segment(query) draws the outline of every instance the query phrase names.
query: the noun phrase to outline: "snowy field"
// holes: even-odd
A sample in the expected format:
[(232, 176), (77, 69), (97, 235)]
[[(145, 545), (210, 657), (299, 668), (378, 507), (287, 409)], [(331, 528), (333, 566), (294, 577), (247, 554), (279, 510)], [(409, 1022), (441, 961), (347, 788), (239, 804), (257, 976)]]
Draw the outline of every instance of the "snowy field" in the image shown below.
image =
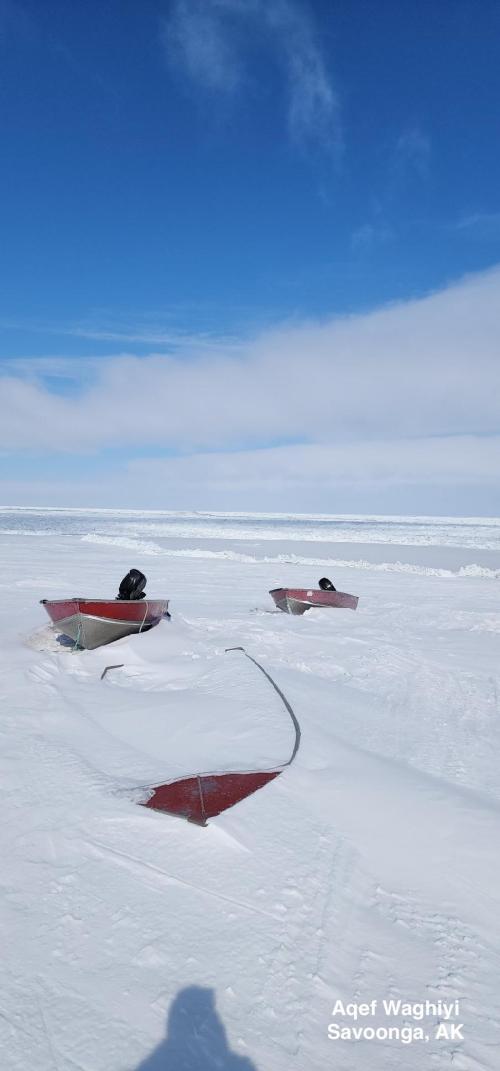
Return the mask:
[[(0, 1001), (1, 1071), (299, 1071), (497, 1071), (500, 1041), (500, 702), (500, 519), (291, 517), (2, 509), (0, 513), (2, 703), (0, 765), (2, 791), (0, 924), (3, 967)], [(264, 679), (242, 655), (224, 649), (241, 645), (268, 670), (291, 703), (302, 727), (302, 742), (296, 760), (280, 777), (203, 828), (136, 806), (134, 792), (145, 783), (208, 770), (265, 769), (286, 760), (292, 747), (291, 726)], [(151, 632), (93, 652), (75, 652), (59, 643), (38, 600), (75, 595), (114, 598), (120, 579), (133, 566), (146, 572), (150, 597), (169, 597), (172, 618)], [(360, 599), (357, 612), (312, 610), (300, 618), (275, 612), (268, 588), (313, 585), (323, 575)], [(387, 1018), (382, 1000), (443, 1003), (419, 1020), (407, 1012)], [(329, 1040), (330, 1023), (380, 1029), (380, 1038)], [(377, 1002), (374, 1015), (355, 1020), (331, 1011), (337, 1002)], [(437, 1036), (444, 1006), (459, 1001), (450, 1021), (464, 1024), (458, 1036)], [(421, 1026), (423, 1039), (384, 1038), (384, 1029)], [(104, 666), (119, 663), (124, 667), (100, 678)]]

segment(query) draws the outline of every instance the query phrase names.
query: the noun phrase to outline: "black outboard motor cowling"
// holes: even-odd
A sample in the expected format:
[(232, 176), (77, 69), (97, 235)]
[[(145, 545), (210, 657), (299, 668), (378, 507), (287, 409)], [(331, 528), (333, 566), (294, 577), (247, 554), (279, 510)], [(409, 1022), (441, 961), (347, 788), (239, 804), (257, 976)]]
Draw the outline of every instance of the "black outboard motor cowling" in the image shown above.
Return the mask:
[(331, 581), (328, 578), (324, 577), (319, 580), (319, 589), (326, 591), (336, 591), (336, 589)]
[(119, 592), (117, 596), (117, 600), (139, 600), (145, 598), (145, 586), (147, 581), (145, 575), (137, 569), (131, 569), (121, 582), (119, 588)]

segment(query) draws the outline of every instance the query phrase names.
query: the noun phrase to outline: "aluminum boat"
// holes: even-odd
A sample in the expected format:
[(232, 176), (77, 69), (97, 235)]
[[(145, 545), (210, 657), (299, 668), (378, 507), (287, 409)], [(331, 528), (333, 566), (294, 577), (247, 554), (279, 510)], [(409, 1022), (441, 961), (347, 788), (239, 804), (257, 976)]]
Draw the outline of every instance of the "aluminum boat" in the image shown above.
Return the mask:
[(165, 599), (129, 599), (90, 599), (75, 597), (74, 598), (53, 600), (43, 599), (41, 601), (54, 625), (60, 633), (71, 638), (76, 646), (87, 649), (94, 649), (102, 645), (110, 643), (125, 636), (145, 631), (158, 624), (162, 617), (167, 615), (169, 600)]
[(301, 615), (312, 607), (349, 608), (356, 611), (358, 603), (358, 597), (350, 594), (333, 590), (276, 588), (269, 592), (278, 608), (284, 612), (295, 615)]

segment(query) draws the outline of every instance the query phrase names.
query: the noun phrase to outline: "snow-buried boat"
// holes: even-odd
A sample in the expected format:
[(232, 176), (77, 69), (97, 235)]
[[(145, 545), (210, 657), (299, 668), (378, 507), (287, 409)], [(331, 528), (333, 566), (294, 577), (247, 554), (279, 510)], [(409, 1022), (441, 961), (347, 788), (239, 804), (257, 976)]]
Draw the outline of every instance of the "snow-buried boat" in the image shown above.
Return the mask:
[(45, 599), (41, 601), (53, 623), (62, 634), (71, 638), (78, 647), (91, 650), (126, 636), (145, 631), (158, 624), (167, 611), (169, 603), (168, 599), (139, 601), (123, 600), (90, 599), (75, 597), (70, 599), (50, 600)]
[(284, 612), (295, 615), (300, 615), (312, 608), (324, 607), (337, 608), (349, 608), (356, 611), (358, 603), (358, 597), (350, 594), (334, 590), (285, 588), (275, 588), (269, 592), (278, 608)]
[(185, 818), (189, 821), (205, 827), (208, 818), (214, 817), (246, 798), (274, 779), (293, 763), (300, 745), (301, 732), (299, 723), (289, 702), (279, 687), (264, 667), (241, 647), (226, 649), (226, 654), (232, 651), (241, 652), (265, 677), (281, 701), (291, 719), (295, 735), (291, 755), (274, 767), (266, 770), (252, 770), (248, 771), (234, 770), (221, 773), (199, 774), (188, 777), (183, 777), (152, 786), (147, 791), (147, 798), (139, 801), (144, 806), (170, 814)]
[(106, 647), (81, 652), (77, 661), (61, 651), (52, 666), (53, 685), (67, 713), (59, 730), (73, 756), (78, 756), (84, 770), (90, 771), (89, 790), (105, 797), (139, 804), (153, 819), (153, 812), (165, 812), (201, 825), (276, 780), (294, 760), (300, 744), (300, 726), (289, 702), (266, 668), (240, 647), (224, 651), (206, 639), (205, 631), (177, 618), (173, 623), (162, 622), (144, 635), (122, 638), (113, 654)]
[(162, 618), (168, 614), (169, 599), (147, 599), (144, 593), (146, 578), (139, 570), (132, 569), (121, 582), (118, 595), (115, 599), (101, 599), (76, 597), (52, 600), (42, 598), (41, 603), (45, 608), (51, 620), (61, 634), (73, 640), (76, 647), (91, 650), (110, 643), (129, 635), (146, 631), (157, 625)]

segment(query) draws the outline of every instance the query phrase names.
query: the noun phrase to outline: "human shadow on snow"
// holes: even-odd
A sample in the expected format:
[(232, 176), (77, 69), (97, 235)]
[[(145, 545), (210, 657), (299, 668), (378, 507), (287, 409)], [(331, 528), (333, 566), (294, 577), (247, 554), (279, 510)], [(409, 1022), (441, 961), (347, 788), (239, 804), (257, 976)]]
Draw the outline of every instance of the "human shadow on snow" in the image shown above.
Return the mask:
[(169, 1011), (167, 1025), (167, 1037), (134, 1071), (257, 1071), (256, 1065), (248, 1058), (237, 1055), (228, 1048), (226, 1031), (215, 1007), (215, 992), (211, 989), (193, 986), (180, 990), (174, 1000)]

